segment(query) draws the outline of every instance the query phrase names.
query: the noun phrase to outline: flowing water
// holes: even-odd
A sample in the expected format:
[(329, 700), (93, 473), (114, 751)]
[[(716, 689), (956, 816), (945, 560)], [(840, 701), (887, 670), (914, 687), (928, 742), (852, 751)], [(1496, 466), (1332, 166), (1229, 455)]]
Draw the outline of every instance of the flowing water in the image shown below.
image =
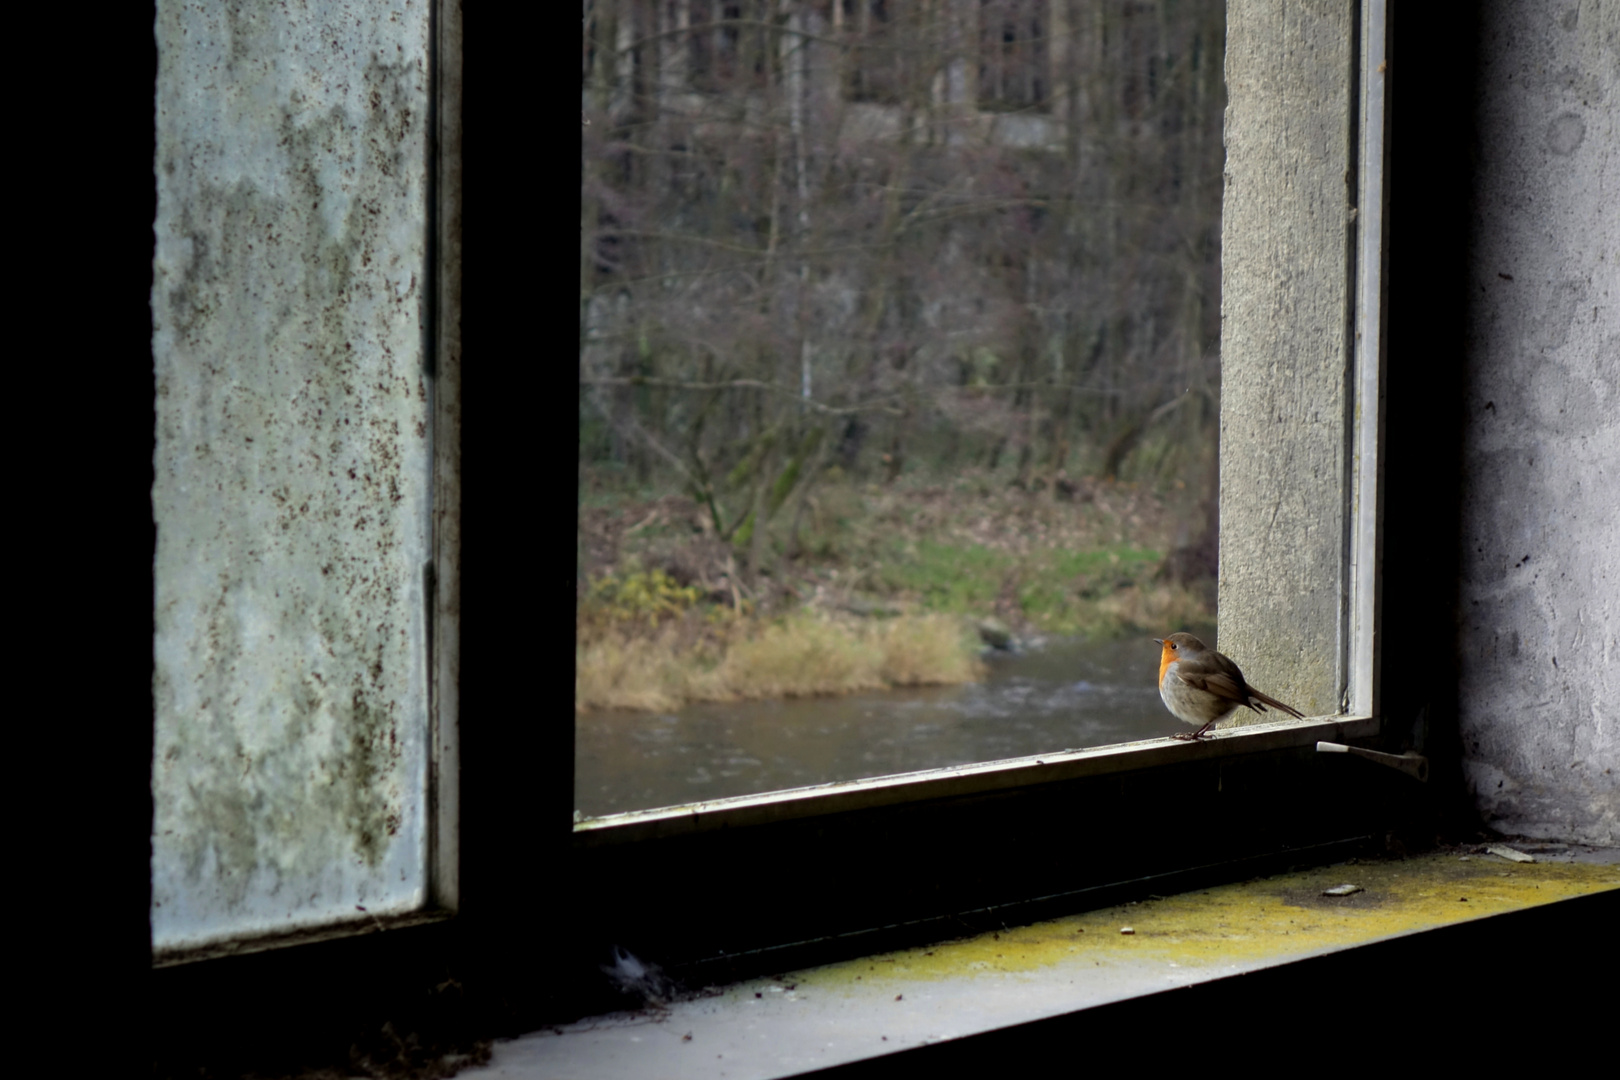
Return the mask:
[(691, 705), (670, 713), (594, 712), (576, 718), (576, 809), (590, 816), (810, 785), (1153, 738), (1186, 729), (1165, 710), (1155, 687), (1159, 649), (1145, 635), (1116, 641), (1053, 640), (1019, 654), (991, 656), (985, 681), (961, 686), (862, 693), (826, 698)]

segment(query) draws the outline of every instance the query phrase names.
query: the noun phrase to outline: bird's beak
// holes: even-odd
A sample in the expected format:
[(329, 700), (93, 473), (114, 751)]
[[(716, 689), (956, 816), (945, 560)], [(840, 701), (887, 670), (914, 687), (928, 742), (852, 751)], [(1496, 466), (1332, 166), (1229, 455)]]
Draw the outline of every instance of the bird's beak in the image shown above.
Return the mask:
[(1163, 639), (1152, 639), (1155, 644), (1164, 645)]

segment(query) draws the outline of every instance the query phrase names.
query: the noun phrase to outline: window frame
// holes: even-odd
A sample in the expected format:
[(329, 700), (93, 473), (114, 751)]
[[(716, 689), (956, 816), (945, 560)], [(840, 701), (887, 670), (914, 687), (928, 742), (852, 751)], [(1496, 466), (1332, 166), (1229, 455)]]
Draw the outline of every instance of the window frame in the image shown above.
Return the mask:
[[(450, 934), (552, 1014), (588, 1008), (604, 944), (626, 944), (691, 972), (736, 973), (857, 952), (1063, 908), (1132, 889), (1162, 890), (1355, 841), (1389, 818), (1406, 777), (1314, 751), (1316, 741), (1370, 740), (1384, 734), (1378, 707), (1383, 410), (1386, 103), (1377, 73), (1386, 53), (1385, 0), (1369, 0), (1356, 9), (1346, 79), (1359, 170), (1354, 259), (1346, 263), (1346, 358), (1356, 395), (1343, 434), (1352, 457), (1342, 560), (1348, 582), (1337, 611), (1347, 710), (1337, 715), (1249, 726), (1194, 744), (1162, 739), (796, 789), (573, 822), (573, 721), (538, 724), (530, 718), (540, 669), (532, 638), (512, 633), (509, 568), (534, 560), (532, 537), (511, 528), (505, 463), (535, 454), (531, 391), (548, 392), (544, 372), (522, 385), (490, 373), (492, 360), (529, 335), (530, 287), (505, 267), (531, 257), (508, 227), (508, 208), (530, 197), (530, 178), (501, 168), (502, 125), (476, 114), (507, 90), (529, 92), (522, 75), (473, 70), (475, 113), (463, 113), (460, 6), (435, 3), (437, 150), (434, 238), (437, 288), (434, 461), (435, 608), (430, 634), (433, 737), (431, 891), (425, 910), (395, 925), (347, 924), (297, 939), (381, 936), (394, 954)], [(1277, 793), (1316, 789), (1322, 797), (1267, 832), (1264, 809)], [(1247, 0), (1230, 4), (1228, 19), (1280, 20), (1281, 5)], [(1233, 804), (1248, 825), (1217, 830), (1185, 826)], [(1149, 839), (1150, 855), (1094, 840), (1097, 818), (1126, 840)], [(540, 911), (575, 927), (562, 944), (532, 933)], [(799, 862), (817, 887), (793, 898), (779, 875)], [(1065, 855), (1005, 883), (992, 880), (1015, 859), (1038, 863), (1054, 851)], [(479, 426), (463, 426), (462, 354), (473, 357), (468, 397)], [(355, 942), (329, 941), (308, 956), (318, 967)], [(922, 845), (943, 868), (895, 855)], [(475, 147), (469, 184), (462, 179), (463, 138)], [(565, 452), (572, 432), (559, 428), (552, 453)], [(463, 221), (477, 242), (462, 256)], [(245, 943), (241, 952), (290, 942)], [(829, 895), (850, 901), (829, 912)]]
[[(1338, 282), (1343, 298), (1339, 362), (1345, 393), (1338, 495), (1343, 507), (1336, 609), (1331, 623), (1314, 629), (1335, 651), (1332, 698), (1342, 707), (1336, 715), (1249, 725), (1196, 744), (1158, 739), (608, 815), (573, 823), (563, 855), (576, 878), (567, 885), (588, 940), (634, 942), (690, 973), (737, 975), (858, 952), (974, 925), (973, 919), (1027, 917), (1108, 889), (1192, 881), (1253, 871), (1257, 859), (1334, 851), (1397, 817), (1408, 779), (1390, 769), (1323, 766), (1316, 742), (1370, 742), (1388, 736), (1379, 707), (1379, 675), (1387, 161), (1387, 0), (1349, 5), (1340, 94), (1346, 140), (1345, 255)], [(1162, 858), (1145, 860), (1114, 850), (1096, 857), (1089, 872), (1037, 875), (1017, 887), (966, 889), (888, 866), (873, 845), (924, 845), (940, 829), (960, 828), (964, 813), (1027, 802), (1031, 809), (998, 817), (1006, 836), (1037, 837), (1036, 848), (1062, 851), (1074, 838), (1061, 816), (1063, 800), (1128, 813), (1137, 789), (1159, 790), (1150, 812), (1162, 823), (1210, 811), (1230, 784), (1233, 790), (1292, 792), (1317, 784), (1323, 803), (1361, 801), (1365, 813), (1344, 816), (1321, 805), (1302, 810), (1293, 841), (1254, 828), (1247, 847), (1230, 836), (1170, 843)], [(704, 905), (723, 908), (769, 884), (770, 869), (793, 865), (778, 850), (795, 842), (812, 845), (804, 860), (818, 887), (834, 880), (872, 892), (870, 905), (852, 904), (835, 917), (787, 902), (771, 924), (678, 926), (702, 921)], [(700, 900), (655, 906), (615, 898), (636, 888), (633, 861), (650, 877), (692, 874)], [(1323, 17), (1265, 0), (1229, 3), (1228, 43), (1236, 19), (1249, 29)], [(964, 843), (979, 865), (942, 868), (939, 875), (972, 875), (994, 861), (995, 839)], [(1245, 162), (1246, 169), (1290, 173), (1287, 145), (1267, 145), (1271, 160)], [(1279, 209), (1303, 220), (1323, 211), (1312, 191)], [(1318, 63), (1319, 57), (1279, 52), (1262, 58), (1278, 67)], [(1230, 506), (1222, 483), (1223, 580)], [(1189, 781), (1189, 793), (1158, 789), (1169, 776)], [(1268, 658), (1240, 645), (1235, 651), (1260, 668)], [(940, 891), (951, 893), (960, 910), (946, 914)], [(1249, 289), (1276, 287), (1247, 271)], [(1229, 312), (1223, 312), (1223, 345), (1230, 347)], [(1234, 273), (1223, 256), (1223, 295)], [(1269, 610), (1259, 616), (1282, 621), (1290, 612)], [(1275, 370), (1259, 357), (1249, 372)], [(837, 889), (817, 892), (825, 904)]]
[(1316, 742), (1367, 739), (1379, 735), (1380, 725), (1375, 717), (1346, 715), (1265, 722), (1231, 729), (1215, 739), (1190, 743), (1167, 737), (845, 781), (619, 813), (581, 820), (573, 825), (574, 846), (582, 849), (625, 844), (791, 821), (930, 800), (963, 798), (1205, 760), (1219, 761), (1243, 755), (1314, 746)]
[[(432, 659), (435, 738), (452, 744), (436, 773), (440, 910), (452, 916), (409, 927), (346, 926), (296, 949), (276, 948), (151, 971), (148, 950), (138, 984), (159, 1023), (148, 1034), (168, 1058), (239, 1054), (248, 1048), (342, 1045), (427, 1009), (506, 1034), (625, 1004), (606, 992), (600, 969), (608, 943), (634, 948), (695, 986), (727, 974), (766, 973), (1266, 872), (1269, 867), (1351, 853), (1350, 843), (1412, 816), (1411, 781), (1392, 770), (1313, 751), (1314, 725), (1334, 725), (1341, 738), (1390, 737), (1378, 707), (1382, 607), (1378, 589), (1383, 498), (1408, 511), (1427, 505), (1409, 491), (1382, 482), (1385, 223), (1363, 194), (1355, 295), (1378, 300), (1376, 316), (1360, 301), (1358, 363), (1377, 363), (1376, 394), (1360, 379), (1362, 401), (1378, 404), (1372, 427), (1358, 409), (1352, 572), (1351, 715), (1235, 731), (1207, 744), (1101, 748), (1074, 758), (976, 765), (922, 788), (905, 776), (885, 786), (886, 805), (853, 805), (860, 782), (812, 799), (777, 792), (773, 811), (697, 814), (697, 825), (659, 835), (653, 825), (577, 830), (573, 824), (574, 717), (553, 712), (558, 676), (548, 620), (572, 602), (573, 582), (535, 562), (549, 540), (519, 519), (525, 464), (574, 454), (578, 437), (569, 425), (536, 425), (536, 404), (556, 395), (554, 370), (509, 359), (535, 350), (535, 289), (521, 268), (557, 241), (542, 234), (532, 173), (511, 167), (512, 126), (532, 131), (532, 81), (532, 42), (549, 27), (544, 12), (505, 11), (476, 23), (465, 115), (459, 66), (460, 5), (439, 2), (441, 154), (457, 162), (453, 181), (440, 166), (440, 290), (435, 483), (436, 596)], [(134, 686), (150, 702), (150, 590), (129, 605), (141, 626)], [(1385, 0), (1369, 0), (1361, 39), (1383, 45)], [(149, 817), (124, 839), (132, 865), (148, 866)], [(1284, 17), (1282, 6), (1234, 0), (1230, 10), (1256, 20)], [(126, 917), (150, 949), (146, 889)], [(133, 769), (120, 766), (119, 777), (151, 768), (148, 738)], [(1390, 664), (1389, 676), (1410, 691), (1411, 667)], [(139, 500), (148, 499), (150, 466), (140, 465)], [(131, 173), (151, 178), (150, 146)], [(1411, 552), (1394, 569), (1413, 575)], [(842, 911), (817, 910), (847, 897)]]
[(1190, 760), (1216, 759), (1331, 740), (1370, 739), (1380, 734), (1377, 685), (1382, 539), (1381, 507), (1384, 256), (1387, 228), (1384, 212), (1386, 99), (1380, 74), (1387, 52), (1384, 0), (1368, 0), (1360, 6), (1355, 48), (1361, 70), (1351, 73), (1359, 205), (1353, 210), (1355, 258), (1346, 290), (1353, 292), (1353, 340), (1346, 342), (1354, 407), (1346, 436), (1353, 462), (1347, 493), (1349, 521), (1342, 558), (1348, 585), (1338, 613), (1346, 644), (1339, 677), (1343, 707), (1338, 714), (1259, 723), (1228, 730), (1219, 739), (1190, 745), (1167, 737), (1079, 750), (1071, 750), (618, 813), (579, 820), (573, 826), (576, 847), (590, 847), (749, 826), (919, 800), (969, 796), (1049, 782), (1126, 772)]

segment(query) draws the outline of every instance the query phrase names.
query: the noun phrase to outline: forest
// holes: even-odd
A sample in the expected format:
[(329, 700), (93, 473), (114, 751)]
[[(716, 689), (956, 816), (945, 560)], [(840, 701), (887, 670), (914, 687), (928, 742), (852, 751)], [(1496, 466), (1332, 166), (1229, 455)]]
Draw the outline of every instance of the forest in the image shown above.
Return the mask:
[[(578, 569), (580, 704), (663, 708), (673, 700), (793, 693), (973, 677), (965, 647), (1038, 633), (1102, 633), (1212, 619), (1218, 422), (1224, 3), (1207, 0), (589, 0), (582, 23)], [(736, 646), (782, 635), (782, 655), (739, 674)], [(829, 626), (841, 626), (849, 657), (794, 681), (829, 654)]]

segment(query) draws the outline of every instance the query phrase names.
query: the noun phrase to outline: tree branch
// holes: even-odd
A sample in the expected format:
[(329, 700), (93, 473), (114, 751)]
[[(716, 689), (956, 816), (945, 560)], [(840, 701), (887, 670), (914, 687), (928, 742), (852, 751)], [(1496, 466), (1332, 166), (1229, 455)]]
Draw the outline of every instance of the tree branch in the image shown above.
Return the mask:
[(779, 394), (801, 402), (811, 409), (829, 415), (851, 415), (863, 412), (882, 411), (898, 416), (902, 411), (888, 402), (901, 396), (897, 394), (852, 406), (841, 407), (801, 398), (797, 389), (766, 381), (751, 379), (737, 379), (718, 382), (693, 382), (637, 375), (625, 377), (604, 376), (580, 380), (587, 386), (617, 385), (654, 386), (696, 391), (730, 389), (754, 389)]

